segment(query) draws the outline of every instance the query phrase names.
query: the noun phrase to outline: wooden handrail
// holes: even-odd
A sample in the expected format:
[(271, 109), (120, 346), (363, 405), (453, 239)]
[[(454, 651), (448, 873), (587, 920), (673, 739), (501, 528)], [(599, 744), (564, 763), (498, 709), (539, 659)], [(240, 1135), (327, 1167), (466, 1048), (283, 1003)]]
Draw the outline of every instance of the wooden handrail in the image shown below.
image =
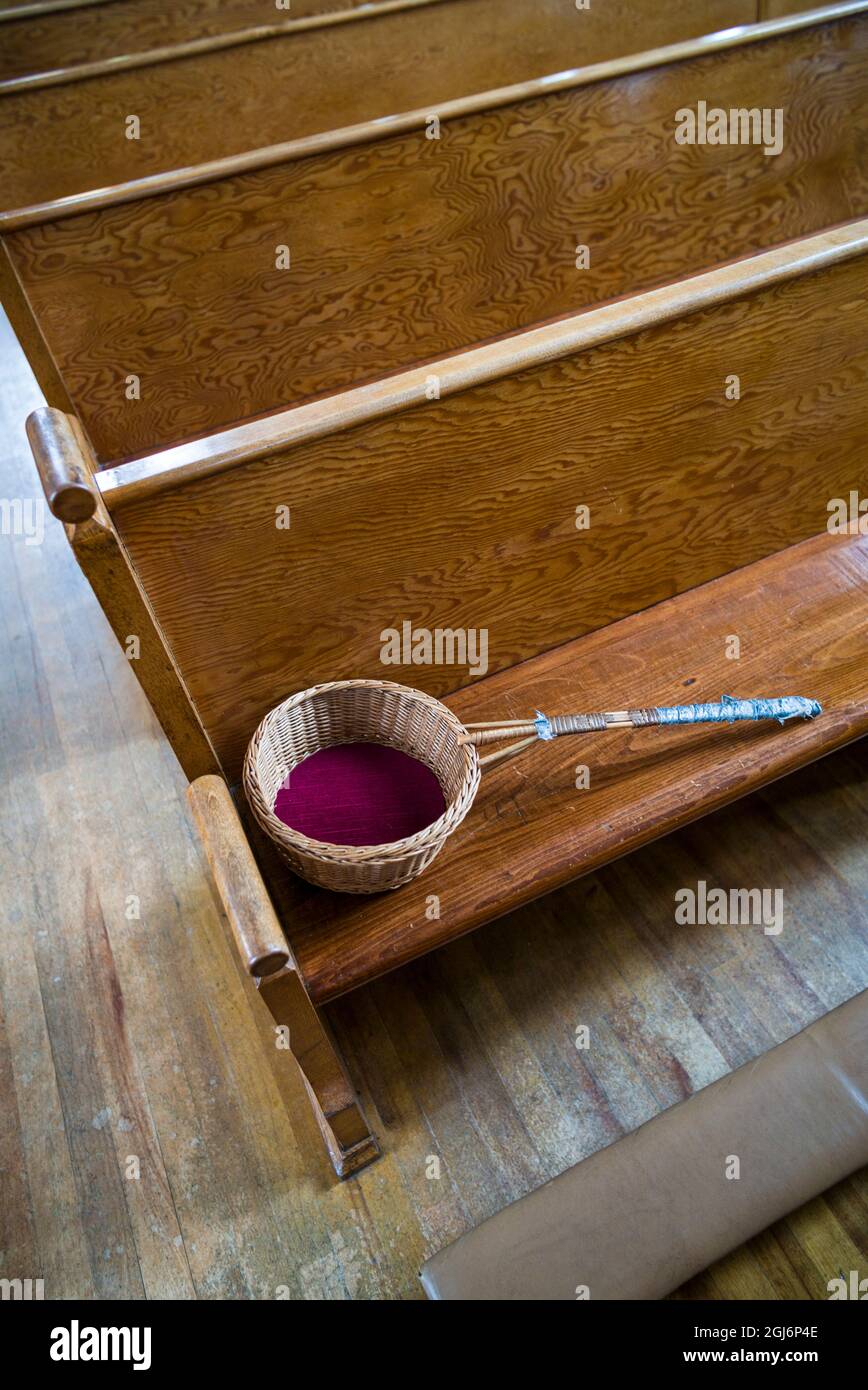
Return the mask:
[(30, 414), (26, 423), (26, 430), (47, 502), (53, 515), (65, 523), (74, 524), (86, 521), (94, 515), (98, 504), (98, 495), (71, 418), (58, 409), (50, 407)]
[(442, 122), (618, 77), (754, 43), (868, 11), (868, 0), (845, 0), (836, 4), (772, 20), (725, 30), (651, 50), (574, 69), (410, 111), (371, 120), (183, 168), (0, 213), (0, 235), (27, 227), (211, 182), (216, 180), (369, 142), (383, 140), (408, 131), (424, 130), (433, 113)]
[(23, 5), (15, 7), (0, 8), (0, 22), (35, 18), (50, 14), (98, 5), (104, 5), (117, 2), (117, 0), (33, 0), (33, 3)]
[(439, 398), (560, 358), (838, 263), (868, 251), (868, 218), (863, 218), (641, 293), (497, 340), (345, 392), (270, 415), (145, 457), (102, 470), (94, 479), (110, 512), (146, 497), (250, 462), (301, 443), (349, 429), (361, 423), (426, 404), (431, 381), (436, 379)]
[(256, 979), (274, 975), (286, 967), (289, 961), (289, 952), (283, 932), (260, 874), (225, 781), (217, 775), (206, 775), (192, 782), (188, 788), (187, 795), (230, 926), (238, 950), (247, 972)]

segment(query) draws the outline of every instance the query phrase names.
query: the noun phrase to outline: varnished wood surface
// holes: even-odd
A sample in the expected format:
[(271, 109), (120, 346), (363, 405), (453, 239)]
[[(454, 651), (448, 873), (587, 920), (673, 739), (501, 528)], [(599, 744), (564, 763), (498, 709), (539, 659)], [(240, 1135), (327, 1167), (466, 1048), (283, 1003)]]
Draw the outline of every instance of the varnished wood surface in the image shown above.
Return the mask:
[(287, 1031), (287, 1044), (301, 1071), (337, 1175), (345, 1178), (379, 1156), (379, 1148), (358, 1105), (358, 1100), (321, 1017), (313, 1007), (288, 951), (286, 940), (235, 809), (229, 789), (221, 776), (203, 776), (192, 782), (186, 794), (243, 970), (258, 981), (258, 996), (278, 1026)]
[(55, 410), (46, 410), (28, 418), (28, 437), (46, 500), (53, 515), (66, 523), (77, 523), (90, 519), (97, 509), (99, 500), (92, 469), (83, 448), (74, 418)]
[(191, 703), (181, 674), (154, 620), (152, 609), (104, 512), (100, 511), (91, 519), (70, 528), (70, 542), (80, 567), (102, 607), (119, 643), (135, 664), (136, 673), (183, 770), (190, 779), (219, 771), (219, 764), (196, 711)]
[[(49, 201), (0, 212), (0, 231), (6, 231), (179, 190), (340, 149), (345, 150), (372, 140), (385, 140), (401, 133), (427, 131), (431, 121), (431, 105), (389, 115), (199, 163), (146, 176)], [(787, 17), (720, 30), (659, 47), (438, 103), (435, 110), (441, 123), (535, 98), (542, 92), (552, 94), (755, 43), (865, 12), (868, 0), (841, 0), (834, 4)]]
[(765, 290), (791, 279), (830, 268), (868, 252), (868, 219), (860, 219), (713, 269), (512, 335), (314, 402), (243, 422), (233, 428), (99, 470), (94, 479), (110, 512), (165, 491), (282, 452), (301, 443), (319, 439), (414, 408), (429, 398), (432, 376), (442, 398), (587, 351), (640, 331)]
[(380, 1154), (379, 1145), (367, 1122), (352, 1083), (345, 1071), (320, 1015), (311, 1004), (297, 971), (287, 967), (276, 974), (260, 981), (258, 992), (278, 1027), (288, 1030), (292, 1050), (301, 1070), (317, 1121), (337, 1176), (343, 1180), (373, 1162)]
[[(439, 0), (438, 6), (404, 10), (151, 66), (35, 90), (12, 91), (0, 97), (0, 148), (3, 152), (3, 209), (21, 207), (376, 118), (702, 34), (754, 16), (753, 0), (682, 0), (674, 6), (637, 8), (626, 0), (600, 0), (586, 12), (554, 0), (488, 0)], [(128, 113), (140, 116), (141, 139), (126, 140), (123, 124)]]
[[(829, 497), (846, 497), (862, 483), (868, 408), (868, 257), (861, 257), (577, 354), (145, 499), (115, 512), (115, 520), (229, 779), (237, 779), (247, 742), (265, 712), (285, 696), (319, 681), (351, 677), (392, 678), (441, 695), (473, 680), (465, 666), (381, 664), (381, 632), (396, 627), (487, 629), (489, 671), (502, 669), (825, 529)], [(734, 372), (742, 379), (741, 400), (726, 400), (725, 377)], [(576, 530), (576, 506), (589, 507), (588, 529)], [(278, 509), (289, 506), (290, 528), (277, 527)]]
[(81, 12), (54, 12), (10, 19), (0, 33), (0, 81), (27, 75), (64, 71), (68, 81), (74, 78), (76, 68), (95, 63), (114, 63), (127, 57), (141, 61), (142, 56), (188, 44), (219, 42), (237, 35), (282, 25), (290, 30), (301, 21), (330, 20), (360, 9), (376, 12), (379, 6), (440, 4), (440, 0), (358, 0), (293, 0), (289, 9), (278, 10), (273, 0), (185, 0), (168, 5), (165, 0), (112, 0), (108, 8), (89, 5)]
[(758, 19), (765, 20), (801, 13), (810, 7), (806, 0), (758, 0)]
[[(449, 122), (433, 142), (418, 132), (12, 233), (6, 243), (41, 328), (101, 461), (128, 456), (350, 385), (802, 235), (868, 211), (868, 173), (861, 149), (868, 131), (868, 14), (701, 58)], [(674, 113), (713, 92), (726, 107), (756, 100), (788, 111), (784, 154), (768, 159), (760, 146), (682, 146), (673, 141)], [(123, 384), (130, 373), (141, 378), (141, 399), (128, 401)], [(575, 265), (578, 238), (592, 249), (589, 270)], [(290, 247), (291, 269), (274, 268), (279, 246)]]
[(76, 419), (45, 407), (29, 416), (25, 425), (36, 469), (48, 504), (56, 517), (65, 522), (68, 541), (116, 636), (130, 660), (184, 771), (192, 779), (217, 772), (219, 766), (176, 664), (154, 620), (153, 611), (94, 486), (93, 460)]
[[(868, 585), (868, 539), (824, 535), (479, 683), (447, 700), (463, 721), (583, 711), (716, 700), (723, 693), (747, 696), (796, 692), (820, 700), (825, 713), (812, 723), (712, 728), (620, 731), (536, 745), (513, 761), (485, 773), (472, 811), (425, 874), (398, 891), (362, 901), (313, 888), (292, 874), (254, 830), (249, 833), (313, 1002), (325, 1002), (668, 831), (868, 732), (868, 633), (863, 622)], [(738, 661), (726, 657), (726, 638), (734, 633), (742, 645)], [(590, 789), (575, 788), (577, 764), (589, 767)], [(425, 914), (430, 893), (439, 896), (440, 917)]]
[(0, 236), (0, 301), (31, 367), (36, 375), (41, 389), (51, 400), (52, 405), (67, 413), (73, 413), (73, 408), (64, 383), (41, 329), (34, 317), (29, 302), (13, 265), (6, 242)]
[(4, 0), (0, 9), (0, 23), (20, 19), (22, 14), (47, 15), (92, 6), (102, 6), (115, 3), (115, 0)]
[[(868, 745), (865, 741), (348, 997), (327, 1009), (386, 1155), (357, 1179), (337, 1184), (291, 1056), (274, 1051), (272, 1031), (256, 1017), (216, 909), (209, 871), (184, 805), (185, 781), (61, 533), (49, 519), (43, 547), (7, 535), (0, 540), (2, 765), (0, 937), (0, 1087), (5, 1133), (0, 1277), (45, 1277), (47, 1298), (273, 1298), (281, 1286), (297, 1299), (418, 1299), (418, 1267), (427, 1255), (566, 1167), (783, 1039), (868, 985)], [(863, 1173), (794, 1214), (682, 1290), (684, 1298), (826, 1298), (828, 1280), (868, 1262), (868, 1176)], [(788, 923), (779, 939), (749, 929), (676, 926), (673, 893), (700, 878), (728, 886), (783, 885)], [(39, 497), (22, 421), (40, 401), (7, 328), (2, 325), (0, 495)], [(593, 1047), (576, 1051), (575, 1028), (589, 1026)], [(141, 1157), (141, 1180), (124, 1177), (129, 1154)], [(125, 917), (128, 895), (140, 896), (141, 920)]]
[(188, 791), (188, 798), (219, 894), (223, 902), (239, 955), (245, 969), (255, 978), (272, 975), (288, 964), (288, 952), (283, 933), (240, 827), (224, 779), (207, 775), (192, 782)]
[(19, 19), (22, 13), (37, 15), (57, 14), (66, 11), (89, 7), (103, 6), (116, 3), (116, 0), (4, 0), (0, 9), (0, 22)]

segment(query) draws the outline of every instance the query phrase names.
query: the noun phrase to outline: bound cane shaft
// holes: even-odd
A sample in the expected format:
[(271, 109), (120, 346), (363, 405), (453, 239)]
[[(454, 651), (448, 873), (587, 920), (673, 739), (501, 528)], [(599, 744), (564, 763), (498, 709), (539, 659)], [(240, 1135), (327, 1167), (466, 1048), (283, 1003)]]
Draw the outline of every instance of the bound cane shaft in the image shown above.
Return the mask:
[[(555, 717), (550, 720), (552, 731), (556, 735), (601, 731), (612, 728), (639, 727), (660, 723), (653, 708)], [(475, 729), (473, 725), (467, 726), (470, 731), (462, 737), (460, 741), (478, 746), (506, 738), (535, 735), (539, 730), (535, 721), (522, 722), (504, 722), (495, 727), (484, 729)]]
[(632, 710), (558, 716), (549, 719), (538, 711), (536, 721), (511, 720), (469, 725), (461, 741), (478, 745), (523, 735), (529, 738), (537, 737), (546, 741), (563, 734), (586, 733), (618, 728), (705, 723), (727, 723), (766, 719), (774, 719), (781, 723), (794, 718), (813, 718), (822, 713), (822, 707), (817, 700), (798, 696), (739, 699), (724, 694), (719, 702), (674, 706), (640, 707)]

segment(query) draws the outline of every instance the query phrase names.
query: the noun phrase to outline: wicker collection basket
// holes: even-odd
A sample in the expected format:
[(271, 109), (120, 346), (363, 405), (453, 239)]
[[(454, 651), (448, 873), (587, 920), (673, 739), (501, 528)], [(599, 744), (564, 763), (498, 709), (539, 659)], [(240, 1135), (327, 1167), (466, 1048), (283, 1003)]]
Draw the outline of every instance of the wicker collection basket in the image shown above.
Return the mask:
[[(513, 719), (465, 725), (441, 702), (418, 690), (390, 682), (360, 679), (319, 684), (290, 697), (267, 714), (249, 744), (244, 767), (244, 787), (254, 816), (296, 873), (310, 882), (332, 890), (360, 894), (397, 888), (414, 878), (428, 866), (470, 810), (479, 785), (481, 770), (514, 756), (539, 740), (548, 741), (559, 736), (658, 726), (813, 718), (822, 713), (818, 701), (801, 697), (737, 699), (724, 695), (720, 703), (638, 708), (549, 718), (539, 713), (532, 719)], [(342, 846), (314, 840), (285, 824), (273, 811), (277, 794), (291, 771), (312, 754), (324, 748), (359, 742), (379, 743), (399, 749), (427, 765), (437, 775), (447, 808), (436, 821), (410, 837), (377, 846)], [(518, 739), (508, 747), (479, 758), (477, 746)]]
[[(479, 759), (475, 745), (463, 741), (465, 727), (445, 705), (426, 694), (394, 683), (358, 679), (319, 684), (290, 697), (267, 714), (248, 747), (244, 769), (244, 788), (256, 819), (295, 871), (306, 880), (329, 889), (353, 893), (373, 893), (399, 887), (420, 873), (436, 857), (452, 830), (463, 820), (474, 800), (480, 777)], [(273, 809), (278, 791), (293, 768), (319, 749), (357, 742), (373, 742), (397, 748), (427, 765), (438, 777), (447, 807), (440, 818), (413, 836), (386, 844), (368, 847), (338, 846), (311, 839), (288, 826), (276, 816)]]

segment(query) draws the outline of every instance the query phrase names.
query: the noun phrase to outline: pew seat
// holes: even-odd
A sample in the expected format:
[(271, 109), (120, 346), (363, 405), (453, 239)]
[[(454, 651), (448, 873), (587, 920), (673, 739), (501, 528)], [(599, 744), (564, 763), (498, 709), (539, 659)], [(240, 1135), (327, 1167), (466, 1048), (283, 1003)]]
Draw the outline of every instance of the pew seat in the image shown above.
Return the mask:
[[(864, 618), (868, 588), (868, 537), (823, 534), (471, 685), (445, 700), (465, 723), (546, 713), (602, 710), (614, 700), (621, 707), (717, 700), (723, 692), (744, 695), (799, 693), (821, 700), (824, 716), (795, 725), (645, 729), (562, 739), (534, 746), (518, 758), (485, 772), (472, 810), (426, 873), (397, 892), (365, 900), (316, 888), (293, 875), (254, 821), (240, 787), (234, 790), (239, 813), (311, 998), (321, 1005), (805, 764), (868, 732), (868, 643)], [(726, 657), (726, 636), (737, 631), (742, 649), (738, 661)], [(576, 789), (577, 767), (588, 767), (589, 788)], [(439, 898), (439, 917), (427, 913), (431, 893)]]
[[(380, 1155), (376, 1138), (370, 1133), (319, 1011), (322, 1004), (811, 761), (868, 732), (868, 681), (864, 613), (868, 566), (868, 537), (824, 535), (808, 541), (472, 686), (447, 701), (463, 719), (524, 712), (539, 700), (550, 710), (602, 707), (613, 691), (662, 701), (711, 700), (727, 685), (743, 693), (804, 690), (822, 701), (823, 716), (797, 726), (750, 726), (634, 731), (536, 745), (521, 758), (487, 771), (471, 812), (424, 875), (397, 891), (359, 900), (315, 888), (294, 877), (254, 823), (239, 788), (210, 773), (192, 782), (187, 795), (238, 950), (275, 1020), (286, 1027), (336, 1172), (345, 1178)], [(748, 653), (736, 664), (724, 657), (726, 630), (736, 626)], [(574, 776), (578, 766), (591, 770), (588, 788), (577, 789)]]

